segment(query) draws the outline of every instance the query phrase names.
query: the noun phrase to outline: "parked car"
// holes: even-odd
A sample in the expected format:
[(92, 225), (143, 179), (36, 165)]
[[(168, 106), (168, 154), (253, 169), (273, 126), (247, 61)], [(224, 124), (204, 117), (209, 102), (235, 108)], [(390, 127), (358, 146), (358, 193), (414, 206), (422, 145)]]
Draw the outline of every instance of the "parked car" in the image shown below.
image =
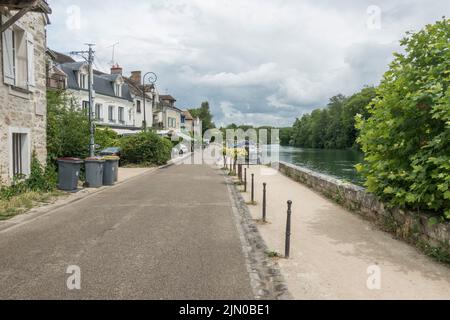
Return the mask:
[(189, 153), (190, 150), (189, 150), (188, 146), (187, 146), (184, 144), (181, 143), (179, 144), (173, 148), (173, 151), (179, 154), (180, 155), (186, 154)]
[(101, 156), (116, 156), (120, 157), (121, 155), (121, 148), (119, 147), (109, 147), (100, 151), (99, 154)]

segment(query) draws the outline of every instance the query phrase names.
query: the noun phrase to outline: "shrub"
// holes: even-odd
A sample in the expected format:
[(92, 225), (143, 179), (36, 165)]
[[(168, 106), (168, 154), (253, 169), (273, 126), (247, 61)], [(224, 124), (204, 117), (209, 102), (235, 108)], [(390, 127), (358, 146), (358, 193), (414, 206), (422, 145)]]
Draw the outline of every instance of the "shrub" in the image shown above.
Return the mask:
[(4, 200), (8, 200), (15, 196), (28, 192), (32, 191), (37, 192), (50, 192), (55, 190), (57, 182), (57, 178), (56, 171), (54, 166), (50, 164), (44, 169), (34, 153), (33, 154), (31, 164), (31, 171), (29, 177), (19, 176), (14, 177), (11, 186), (2, 185), (0, 182), (0, 199)]
[(55, 164), (58, 157), (76, 157), (83, 158), (87, 156), (89, 151), (89, 125), (88, 118), (85, 112), (76, 107), (74, 100), (66, 93), (62, 91), (47, 91), (47, 141), (48, 163)]
[(150, 132), (142, 132), (135, 135), (124, 137), (121, 139), (120, 144), (122, 149), (121, 158), (124, 164), (158, 165), (162, 165), (167, 163), (171, 156), (172, 144), (170, 140), (161, 137), (154, 133), (149, 131)]
[(409, 35), (400, 42), (405, 48), (405, 54), (395, 54), (395, 58), (377, 90), (377, 96), (374, 101), (374, 105), (368, 107), (371, 116), (368, 120), (358, 119), (357, 126), (360, 131), (359, 141), (365, 154), (365, 163), (358, 165), (358, 170), (364, 174), (367, 180), (366, 185), (370, 191), (375, 193), (393, 205), (415, 209), (428, 210), (450, 220), (450, 49), (448, 41), (450, 37), (450, 20), (445, 18), (433, 25), (429, 25), (417, 33)]
[(118, 146), (120, 142), (119, 137), (117, 133), (111, 129), (106, 127), (107, 128), (96, 128), (95, 135), (95, 144), (100, 146), (101, 149), (109, 147), (113, 147)]

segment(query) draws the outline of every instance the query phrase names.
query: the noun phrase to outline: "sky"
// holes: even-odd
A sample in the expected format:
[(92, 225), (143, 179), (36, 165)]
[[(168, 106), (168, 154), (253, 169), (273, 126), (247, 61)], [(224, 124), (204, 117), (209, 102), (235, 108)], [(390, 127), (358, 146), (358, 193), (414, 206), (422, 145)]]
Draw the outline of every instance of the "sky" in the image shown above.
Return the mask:
[(135, 70), (155, 72), (158, 76), (157, 88), (161, 94), (170, 94), (177, 99), (177, 106), (182, 109), (198, 107), (205, 100), (209, 101), (216, 125), (239, 124), (283, 126), (291, 126), (296, 118), (328, 103), (329, 98), (337, 94), (351, 95), (367, 85), (377, 85), (392, 59), (394, 51), (401, 51), (399, 43), (407, 31), (418, 31), (427, 24), (450, 15), (450, 1), (445, 0), (271, 0), (134, 0), (126, 1), (48, 0), (52, 10), (51, 23), (47, 31), (49, 48), (64, 53), (86, 49), (85, 43), (96, 43), (96, 68), (108, 73), (113, 57), (113, 44), (117, 43), (113, 60), (123, 68), (125, 77)]

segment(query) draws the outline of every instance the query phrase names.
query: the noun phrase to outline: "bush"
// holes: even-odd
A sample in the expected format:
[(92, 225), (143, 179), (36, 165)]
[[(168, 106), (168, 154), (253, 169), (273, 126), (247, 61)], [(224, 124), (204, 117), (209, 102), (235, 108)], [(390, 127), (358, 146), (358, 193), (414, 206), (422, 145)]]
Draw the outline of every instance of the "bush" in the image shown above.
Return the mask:
[(152, 132), (142, 132), (135, 135), (124, 137), (121, 139), (120, 144), (122, 149), (121, 158), (124, 164), (157, 165), (161, 165), (166, 164), (171, 157), (172, 144), (170, 140), (163, 138)]
[(100, 150), (108, 147), (114, 147), (118, 146), (120, 142), (119, 137), (117, 133), (111, 129), (106, 127), (107, 128), (96, 128), (95, 135), (95, 144), (100, 146)]
[(433, 25), (429, 25), (416, 34), (410, 34), (400, 42), (405, 48), (405, 54), (395, 54), (395, 58), (377, 90), (377, 95), (372, 106), (368, 107), (371, 116), (368, 120), (358, 119), (357, 126), (360, 131), (359, 141), (365, 154), (365, 163), (357, 167), (365, 175), (367, 188), (393, 205), (421, 210), (427, 210), (450, 220), (450, 53), (448, 41), (450, 37), (450, 20), (445, 18)]
[(56, 171), (54, 166), (50, 164), (44, 169), (34, 153), (33, 154), (31, 164), (31, 171), (29, 177), (19, 176), (14, 177), (11, 185), (7, 186), (0, 184), (0, 199), (4, 200), (8, 200), (15, 196), (31, 191), (47, 193), (55, 190), (57, 183), (57, 176)]
[(89, 155), (89, 123), (88, 118), (85, 112), (77, 108), (76, 104), (70, 95), (62, 91), (47, 91), (47, 142), (48, 164), (56, 164), (57, 157), (76, 157), (83, 158)]

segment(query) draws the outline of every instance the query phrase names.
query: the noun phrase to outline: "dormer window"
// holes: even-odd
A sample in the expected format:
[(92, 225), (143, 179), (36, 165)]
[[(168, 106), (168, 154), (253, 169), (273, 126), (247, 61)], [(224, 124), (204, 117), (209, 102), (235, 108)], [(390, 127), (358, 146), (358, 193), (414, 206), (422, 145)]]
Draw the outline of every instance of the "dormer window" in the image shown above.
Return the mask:
[(122, 95), (122, 84), (120, 83), (115, 83), (114, 89), (115, 93), (116, 96), (121, 97)]
[(79, 87), (82, 89), (88, 89), (88, 75), (84, 73), (80, 72), (79, 73), (79, 77), (78, 79), (79, 83)]

